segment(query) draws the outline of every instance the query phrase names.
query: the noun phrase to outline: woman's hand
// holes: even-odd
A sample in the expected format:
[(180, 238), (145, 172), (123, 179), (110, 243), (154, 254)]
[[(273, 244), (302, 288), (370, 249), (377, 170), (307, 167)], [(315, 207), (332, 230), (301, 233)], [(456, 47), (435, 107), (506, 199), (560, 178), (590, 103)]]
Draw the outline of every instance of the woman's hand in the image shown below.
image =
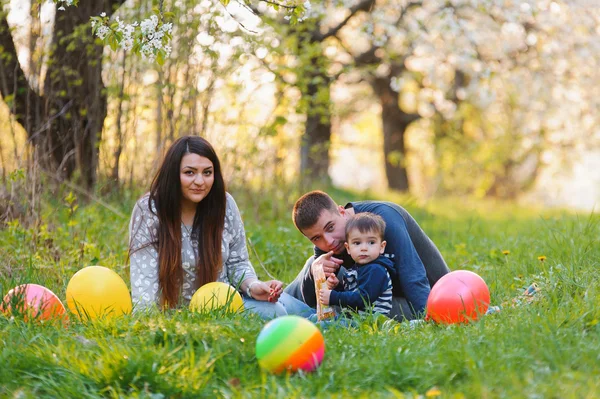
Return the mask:
[(252, 284), (250, 291), (253, 298), (257, 300), (262, 301), (277, 302), (282, 292), (283, 283), (277, 280), (269, 280), (271, 281), (264, 282), (260, 281), (257, 283)]
[(267, 283), (270, 287), (271, 291), (270, 290), (270, 295), (268, 300), (271, 302), (277, 302), (279, 298), (283, 292), (283, 284), (281, 281), (275, 280), (269, 280), (271, 281), (267, 281)]

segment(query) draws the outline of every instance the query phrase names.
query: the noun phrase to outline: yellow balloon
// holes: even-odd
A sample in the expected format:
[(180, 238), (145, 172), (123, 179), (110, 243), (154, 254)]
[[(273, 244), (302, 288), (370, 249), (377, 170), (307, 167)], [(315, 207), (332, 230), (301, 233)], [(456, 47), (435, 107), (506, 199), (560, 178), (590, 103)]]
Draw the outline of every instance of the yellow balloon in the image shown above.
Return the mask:
[(95, 319), (100, 317), (111, 318), (131, 313), (132, 307), (132, 302), (128, 287), (120, 276), (112, 270), (101, 266), (90, 266), (82, 269), (73, 275), (68, 284), (66, 291), (66, 296), (68, 308), (82, 319)]
[(226, 312), (239, 312), (243, 311), (244, 307), (242, 298), (238, 291), (230, 285), (222, 282), (211, 282), (200, 287), (194, 294), (190, 302), (190, 308), (192, 311), (205, 312), (215, 309), (222, 308), (227, 305)]

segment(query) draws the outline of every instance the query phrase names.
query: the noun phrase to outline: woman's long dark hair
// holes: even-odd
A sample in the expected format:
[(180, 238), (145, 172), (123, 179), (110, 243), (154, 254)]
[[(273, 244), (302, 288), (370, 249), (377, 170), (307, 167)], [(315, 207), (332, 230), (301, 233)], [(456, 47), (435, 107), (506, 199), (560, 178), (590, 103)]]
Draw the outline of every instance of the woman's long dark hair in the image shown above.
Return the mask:
[(152, 204), (154, 204), (159, 222), (157, 237), (153, 240), (158, 253), (159, 283), (162, 296), (161, 301), (163, 306), (172, 308), (178, 305), (183, 278), (182, 257), (181, 213), (182, 191), (180, 177), (181, 159), (190, 152), (206, 158), (213, 162), (214, 182), (209, 194), (198, 203), (192, 229), (192, 240), (197, 240), (196, 263), (197, 279), (200, 286), (215, 281), (222, 266), (222, 255), (221, 248), (226, 208), (226, 191), (219, 160), (211, 144), (203, 138), (196, 136), (186, 136), (178, 139), (170, 147), (151, 185), (148, 207), (153, 212)]

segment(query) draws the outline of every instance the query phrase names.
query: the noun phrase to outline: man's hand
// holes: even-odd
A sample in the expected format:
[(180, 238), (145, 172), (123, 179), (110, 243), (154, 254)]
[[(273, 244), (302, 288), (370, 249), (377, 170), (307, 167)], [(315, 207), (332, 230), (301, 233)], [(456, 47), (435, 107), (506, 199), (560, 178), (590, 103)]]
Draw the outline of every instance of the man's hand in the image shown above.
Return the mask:
[(327, 289), (323, 289), (319, 291), (319, 296), (320, 300), (323, 305), (329, 305), (330, 296), (332, 291)]
[(326, 281), (328, 289), (333, 290), (339, 284), (339, 280), (336, 276), (335, 274), (331, 274), (327, 279)]
[(332, 275), (335, 275), (339, 269), (340, 266), (344, 261), (333, 256), (335, 254), (331, 251), (318, 257), (312, 264), (311, 268), (311, 272), (313, 272), (313, 278), (314, 276), (314, 271), (316, 266), (321, 265), (325, 273), (326, 278)]

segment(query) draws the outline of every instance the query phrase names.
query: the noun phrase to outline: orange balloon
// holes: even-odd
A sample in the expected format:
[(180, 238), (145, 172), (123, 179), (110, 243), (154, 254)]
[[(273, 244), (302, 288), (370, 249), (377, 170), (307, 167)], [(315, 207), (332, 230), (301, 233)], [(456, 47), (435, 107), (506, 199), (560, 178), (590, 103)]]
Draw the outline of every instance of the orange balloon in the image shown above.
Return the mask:
[(449, 273), (438, 280), (431, 290), (427, 303), (427, 317), (439, 323), (445, 324), (464, 323), (477, 319), (487, 311), (490, 301), (490, 295), (489, 290), (485, 282), (480, 276), (473, 272), (465, 270), (457, 270)]
[(23, 284), (14, 288), (7, 293), (0, 305), (0, 311), (8, 315), (23, 315), (25, 320), (34, 319), (42, 320), (59, 319), (66, 321), (67, 317), (65, 307), (57, 296), (50, 290), (40, 285), (34, 284)]

